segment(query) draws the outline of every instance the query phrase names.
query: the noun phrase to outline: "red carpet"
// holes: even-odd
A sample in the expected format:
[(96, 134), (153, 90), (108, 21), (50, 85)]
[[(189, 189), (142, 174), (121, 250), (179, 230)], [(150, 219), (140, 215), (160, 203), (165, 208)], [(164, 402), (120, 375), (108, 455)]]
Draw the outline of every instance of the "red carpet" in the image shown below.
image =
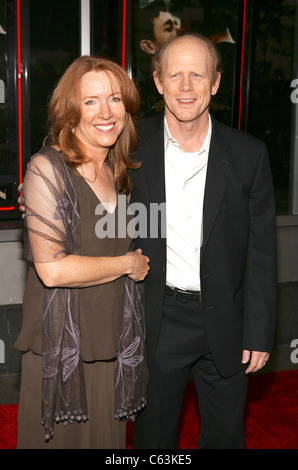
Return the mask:
[[(284, 372), (272, 373), (266, 373), (250, 377), (246, 416), (246, 449), (298, 449), (298, 370)], [(190, 380), (186, 390), (182, 413), (179, 447), (183, 449), (196, 449), (199, 429), (199, 417), (194, 384)], [(15, 449), (17, 434), (17, 405), (1, 405), (0, 410), (0, 449)], [(133, 427), (129, 422), (127, 437), (127, 448), (132, 448)]]

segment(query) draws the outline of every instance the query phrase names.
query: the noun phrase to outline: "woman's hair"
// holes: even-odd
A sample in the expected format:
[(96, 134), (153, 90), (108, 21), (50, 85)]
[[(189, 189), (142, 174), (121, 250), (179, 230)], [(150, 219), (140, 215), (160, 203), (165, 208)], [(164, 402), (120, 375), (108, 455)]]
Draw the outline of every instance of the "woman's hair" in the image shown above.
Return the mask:
[(45, 142), (51, 145), (56, 145), (64, 157), (69, 166), (76, 167), (87, 161), (84, 151), (84, 147), (75, 135), (74, 128), (79, 124), (81, 117), (81, 105), (80, 84), (82, 76), (88, 72), (94, 71), (98, 72), (102, 71), (112, 75), (118, 80), (124, 106), (126, 111), (124, 128), (115, 143), (110, 149), (107, 160), (113, 172), (115, 185), (118, 191), (128, 194), (130, 190), (130, 180), (126, 170), (130, 168), (138, 168), (140, 164), (132, 161), (129, 154), (137, 147), (137, 134), (135, 126), (140, 104), (139, 93), (135, 84), (122, 67), (112, 61), (102, 58), (83, 56), (75, 60), (67, 69), (59, 81), (52, 95), (49, 105), (49, 133)]
[(159, 49), (154, 56), (153, 61), (154, 70), (156, 70), (160, 81), (162, 77), (162, 66), (164, 55), (168, 47), (174, 42), (178, 40), (182, 37), (191, 37), (199, 39), (206, 47), (208, 51), (210, 58), (212, 66), (212, 78), (214, 83), (217, 77), (217, 73), (222, 71), (222, 62), (220, 53), (215, 44), (208, 38), (202, 35), (194, 33), (186, 33), (181, 35), (173, 40), (163, 44)]

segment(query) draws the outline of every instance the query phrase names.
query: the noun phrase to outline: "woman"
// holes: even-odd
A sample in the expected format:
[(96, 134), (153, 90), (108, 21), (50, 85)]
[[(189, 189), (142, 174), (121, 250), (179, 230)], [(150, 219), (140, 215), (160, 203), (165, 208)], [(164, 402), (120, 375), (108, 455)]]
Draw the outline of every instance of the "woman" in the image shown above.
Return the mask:
[[(63, 75), (52, 96), (49, 106), (50, 130), (46, 145), (31, 159), (25, 176), (23, 190), (26, 204), (25, 223), (26, 227), (25, 256), (33, 262), (29, 269), (23, 304), (23, 325), (15, 346), (23, 351), (22, 374), (19, 409), (19, 425), (18, 448), (125, 448), (125, 420), (116, 420), (114, 416), (134, 419), (135, 412), (143, 406), (147, 376), (142, 339), (144, 335), (140, 286), (133, 281), (141, 281), (147, 276), (149, 259), (139, 251), (129, 252), (131, 241), (128, 235), (117, 237), (118, 225), (114, 237), (101, 237), (95, 229), (102, 207), (118, 222), (118, 196), (129, 195), (130, 181), (125, 168), (136, 167), (128, 156), (137, 142), (134, 122), (139, 105), (139, 96), (134, 84), (120, 66), (108, 60), (84, 56), (76, 60)], [(135, 301), (132, 310), (129, 299)]]

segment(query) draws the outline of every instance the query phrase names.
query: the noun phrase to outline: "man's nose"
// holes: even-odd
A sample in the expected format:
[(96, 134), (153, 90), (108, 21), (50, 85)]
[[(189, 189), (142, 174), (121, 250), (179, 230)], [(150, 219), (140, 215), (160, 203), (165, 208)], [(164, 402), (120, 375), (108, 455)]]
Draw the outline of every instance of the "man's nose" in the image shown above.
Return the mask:
[(183, 76), (180, 83), (180, 88), (185, 91), (192, 89), (192, 82), (190, 77), (188, 76)]

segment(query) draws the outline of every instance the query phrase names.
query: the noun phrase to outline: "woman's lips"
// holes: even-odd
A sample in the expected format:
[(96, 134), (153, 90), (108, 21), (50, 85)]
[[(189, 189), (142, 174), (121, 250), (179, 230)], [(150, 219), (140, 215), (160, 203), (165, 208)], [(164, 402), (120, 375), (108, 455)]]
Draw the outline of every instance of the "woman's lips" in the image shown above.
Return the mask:
[(112, 131), (114, 129), (115, 125), (115, 123), (110, 123), (108, 124), (100, 124), (94, 125), (95, 128), (102, 132), (103, 132), (107, 133)]

